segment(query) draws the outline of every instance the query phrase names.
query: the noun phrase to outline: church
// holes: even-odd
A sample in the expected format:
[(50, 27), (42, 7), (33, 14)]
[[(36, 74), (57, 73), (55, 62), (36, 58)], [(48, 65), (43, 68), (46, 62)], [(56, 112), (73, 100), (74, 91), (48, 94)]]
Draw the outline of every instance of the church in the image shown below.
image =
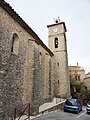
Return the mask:
[(54, 98), (55, 97), (65, 98), (70, 97), (70, 85), (69, 81), (68, 64), (67, 42), (66, 35), (67, 30), (64, 22), (57, 21), (56, 23), (49, 25), (47, 25), (48, 33), (48, 48), (35, 32), (28, 25), (15, 11), (10, 5), (3, 0), (0, 0), (0, 111), (1, 117), (4, 115), (8, 117), (12, 115), (15, 107), (25, 105), (23, 104), (30, 103), (31, 105), (31, 109), (32, 113), (38, 113), (39, 106), (47, 102), (51, 102)]

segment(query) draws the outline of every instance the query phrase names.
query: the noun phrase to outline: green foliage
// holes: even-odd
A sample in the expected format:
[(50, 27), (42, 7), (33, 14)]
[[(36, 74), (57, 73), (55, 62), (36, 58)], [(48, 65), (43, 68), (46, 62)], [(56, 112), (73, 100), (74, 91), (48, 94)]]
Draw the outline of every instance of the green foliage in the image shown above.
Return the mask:
[(82, 98), (87, 100), (88, 102), (90, 99), (90, 90), (86, 89), (82, 90), (81, 89), (81, 94)]
[(83, 102), (84, 100), (89, 101), (90, 99), (90, 89), (88, 90), (86, 86), (85, 87), (84, 82), (76, 81), (71, 75), (70, 77), (70, 84), (71, 88), (74, 87), (76, 88), (76, 91), (71, 91), (72, 98), (73, 97), (80, 98)]

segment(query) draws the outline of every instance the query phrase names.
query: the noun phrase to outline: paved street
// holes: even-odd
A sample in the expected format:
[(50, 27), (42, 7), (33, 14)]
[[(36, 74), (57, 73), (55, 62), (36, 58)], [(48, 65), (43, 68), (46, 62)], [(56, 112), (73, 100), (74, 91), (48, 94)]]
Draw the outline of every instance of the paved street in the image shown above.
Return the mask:
[(61, 111), (61, 110), (54, 112), (52, 112), (48, 114), (41, 115), (41, 116), (34, 119), (32, 120), (90, 120), (90, 115), (87, 114), (85, 108), (85, 106), (82, 111), (78, 114), (66, 112)]

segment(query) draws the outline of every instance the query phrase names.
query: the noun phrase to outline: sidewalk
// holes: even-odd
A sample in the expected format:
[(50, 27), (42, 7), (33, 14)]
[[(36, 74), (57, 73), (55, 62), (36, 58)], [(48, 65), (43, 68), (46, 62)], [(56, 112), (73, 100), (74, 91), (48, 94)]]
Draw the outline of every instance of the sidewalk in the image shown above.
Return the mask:
[(39, 107), (39, 113), (41, 113), (41, 112), (53, 107), (60, 104), (64, 102), (65, 100), (61, 98), (54, 98), (52, 102), (48, 103), (45, 103)]
[[(31, 120), (42, 115), (42, 112), (46, 111), (49, 111), (47, 110), (58, 105), (64, 102), (66, 100), (59, 98), (54, 98), (52, 102), (48, 103), (45, 103), (39, 107), (39, 113), (41, 113), (36, 116), (30, 116), (30, 120)], [(25, 115), (23, 115), (19, 120), (28, 120), (28, 117)], [(18, 120), (18, 118), (16, 119), (17, 120)], [(44, 112), (46, 113), (48, 112)]]

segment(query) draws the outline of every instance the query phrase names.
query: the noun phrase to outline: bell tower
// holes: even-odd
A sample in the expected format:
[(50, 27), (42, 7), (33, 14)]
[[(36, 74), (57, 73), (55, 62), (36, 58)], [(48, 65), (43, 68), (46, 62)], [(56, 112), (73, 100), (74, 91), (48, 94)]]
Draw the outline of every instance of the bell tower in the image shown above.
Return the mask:
[(58, 21), (54, 24), (52, 24), (47, 26), (48, 28), (48, 46), (50, 50), (54, 53), (53, 62), (54, 70), (53, 74), (54, 72), (54, 90), (55, 96), (64, 98), (69, 97), (70, 97), (70, 84), (69, 80), (68, 67), (68, 59), (67, 48), (66, 33), (67, 30), (66, 29), (65, 23), (63, 22), (58, 22)]

